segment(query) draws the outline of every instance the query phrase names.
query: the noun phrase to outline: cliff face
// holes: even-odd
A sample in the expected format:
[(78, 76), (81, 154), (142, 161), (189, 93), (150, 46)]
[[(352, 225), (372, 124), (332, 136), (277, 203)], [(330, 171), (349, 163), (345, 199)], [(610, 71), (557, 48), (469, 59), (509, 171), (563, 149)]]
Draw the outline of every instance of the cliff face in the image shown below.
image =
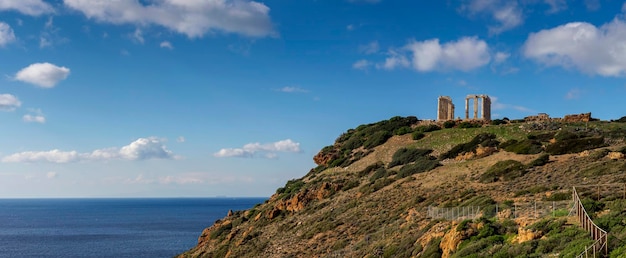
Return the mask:
[[(384, 135), (368, 127), (388, 125), (390, 120), (362, 126), (339, 137), (335, 143), (314, 157), (319, 166), (300, 179), (291, 180), (266, 202), (249, 210), (234, 212), (203, 231), (196, 246), (179, 257), (459, 257), (470, 255), (512, 257), (519, 255), (578, 254), (590, 240), (585, 232), (566, 220), (567, 207), (571, 186), (580, 184), (626, 182), (626, 162), (624, 158), (626, 134), (626, 124), (591, 122), (583, 133), (577, 125), (561, 124), (558, 131), (577, 132), (566, 137), (550, 132), (535, 130), (536, 126), (522, 124), (428, 130), (423, 138), (414, 141), (410, 133), (424, 129), (411, 118), (409, 131), (403, 123), (402, 133), (393, 133), (381, 144), (364, 146), (372, 134)], [(532, 138), (545, 149), (551, 150), (586, 137), (601, 137), (607, 143), (599, 147), (592, 145), (578, 153), (550, 155), (546, 162), (545, 152), (537, 154), (518, 154), (504, 150), (504, 146)], [(553, 212), (542, 215), (528, 208), (532, 202), (556, 206), (546, 209)], [(607, 211), (612, 201), (597, 205), (598, 218), (617, 210)], [(370, 134), (351, 138), (364, 130)], [(559, 241), (567, 244), (557, 244), (551, 237), (559, 237)], [(626, 234), (616, 229), (614, 234)], [(404, 118), (392, 118), (397, 122)], [(537, 137), (548, 133), (548, 137)]]

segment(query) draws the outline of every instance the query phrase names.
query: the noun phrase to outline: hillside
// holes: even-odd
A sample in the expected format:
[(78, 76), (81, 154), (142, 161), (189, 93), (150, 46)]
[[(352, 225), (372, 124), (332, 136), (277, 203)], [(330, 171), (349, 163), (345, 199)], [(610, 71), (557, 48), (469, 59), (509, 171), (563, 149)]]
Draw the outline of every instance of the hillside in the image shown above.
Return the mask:
[(626, 212), (626, 159), (626, 123), (599, 121), (583, 123), (566, 123), (559, 121), (533, 123), (497, 121), (489, 125), (462, 122), (439, 124), (421, 121), (414, 117), (395, 117), (388, 120), (360, 126), (339, 136), (334, 144), (324, 148), (314, 158), (318, 166), (299, 179), (290, 180), (267, 201), (248, 210), (234, 212), (203, 231), (196, 246), (179, 257), (491, 257), (543, 257), (547, 255), (558, 257), (575, 257), (594, 241), (569, 215), (572, 186), (595, 186), (580, 189), (585, 207), (596, 224), (609, 232), (608, 248), (611, 258), (626, 254), (626, 221), (622, 220)]

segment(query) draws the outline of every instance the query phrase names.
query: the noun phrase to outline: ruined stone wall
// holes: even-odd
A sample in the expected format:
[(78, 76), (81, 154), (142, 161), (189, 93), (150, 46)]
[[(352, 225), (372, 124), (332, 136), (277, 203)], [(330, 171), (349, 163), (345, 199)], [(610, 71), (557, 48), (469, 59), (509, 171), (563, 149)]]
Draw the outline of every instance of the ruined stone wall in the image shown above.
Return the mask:
[(589, 122), (591, 119), (591, 114), (590, 112), (588, 113), (575, 114), (567, 115), (565, 116), (562, 121), (565, 122)]

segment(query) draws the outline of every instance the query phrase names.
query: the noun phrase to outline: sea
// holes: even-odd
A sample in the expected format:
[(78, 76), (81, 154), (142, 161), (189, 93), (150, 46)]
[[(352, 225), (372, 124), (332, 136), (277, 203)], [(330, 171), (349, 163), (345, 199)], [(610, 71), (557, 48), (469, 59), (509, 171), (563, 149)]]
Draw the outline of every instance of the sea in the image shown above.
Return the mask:
[(218, 219), (225, 217), (229, 210), (244, 210), (263, 202), (268, 198), (186, 198), (102, 199), (0, 199), (0, 257), (173, 257), (195, 246), (203, 229), (210, 226)]

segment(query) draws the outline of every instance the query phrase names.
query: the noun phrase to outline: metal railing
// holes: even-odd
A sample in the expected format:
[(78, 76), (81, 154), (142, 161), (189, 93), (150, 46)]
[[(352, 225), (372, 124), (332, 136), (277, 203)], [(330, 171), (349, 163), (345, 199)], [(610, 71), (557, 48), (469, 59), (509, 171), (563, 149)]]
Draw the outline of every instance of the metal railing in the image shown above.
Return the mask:
[(583, 229), (590, 233), (590, 235), (594, 241), (592, 245), (585, 248), (585, 250), (576, 258), (583, 257), (587, 257), (591, 256), (594, 257), (598, 256), (602, 254), (602, 252), (605, 257), (608, 253), (608, 233), (604, 230), (597, 226), (592, 220), (585, 209), (583, 205), (577, 192), (576, 187), (573, 187), (572, 198), (573, 196), (574, 206), (572, 210), (574, 211), (578, 221)]

